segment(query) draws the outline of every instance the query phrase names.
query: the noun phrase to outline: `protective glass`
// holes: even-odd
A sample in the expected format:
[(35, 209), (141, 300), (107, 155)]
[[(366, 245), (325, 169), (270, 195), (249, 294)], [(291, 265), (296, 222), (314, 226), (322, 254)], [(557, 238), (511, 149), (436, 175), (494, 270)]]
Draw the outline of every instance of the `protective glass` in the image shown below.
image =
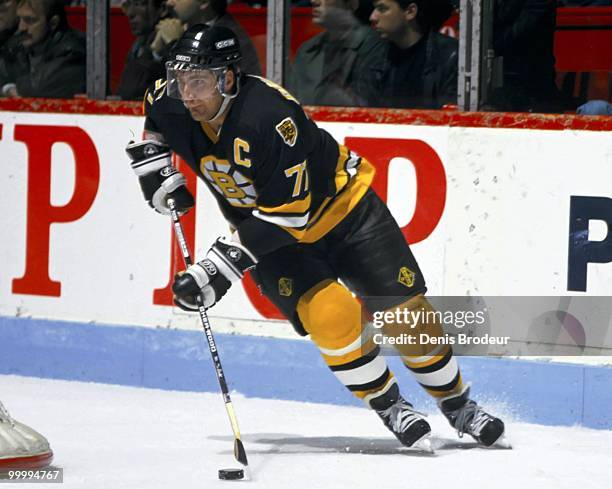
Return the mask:
[(188, 100), (200, 100), (209, 98), (215, 94), (218, 90), (218, 80), (224, 71), (223, 69), (211, 70), (205, 69), (186, 63), (166, 62), (167, 80), (167, 92), (168, 96), (185, 101)]

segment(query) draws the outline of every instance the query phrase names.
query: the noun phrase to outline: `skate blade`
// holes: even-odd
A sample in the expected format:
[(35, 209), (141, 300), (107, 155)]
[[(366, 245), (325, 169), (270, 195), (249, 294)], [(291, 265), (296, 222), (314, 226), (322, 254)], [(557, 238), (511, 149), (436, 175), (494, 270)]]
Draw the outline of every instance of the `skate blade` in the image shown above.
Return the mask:
[(509, 440), (502, 433), (502, 435), (492, 446), (491, 444), (491, 448), (506, 449), (511, 449), (513, 448)]
[(412, 451), (416, 451), (431, 455), (434, 455), (435, 453), (431, 440), (431, 433), (427, 433), (421, 438), (412, 444), (409, 448)]

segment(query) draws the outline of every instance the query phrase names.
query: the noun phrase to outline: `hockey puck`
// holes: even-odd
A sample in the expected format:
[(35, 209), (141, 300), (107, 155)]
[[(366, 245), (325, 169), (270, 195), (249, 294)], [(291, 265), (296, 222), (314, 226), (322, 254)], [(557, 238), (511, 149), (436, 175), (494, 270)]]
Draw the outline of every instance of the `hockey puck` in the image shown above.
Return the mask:
[(218, 474), (219, 479), (226, 480), (238, 480), (244, 478), (244, 469), (239, 469), (232, 468), (230, 469), (219, 469)]

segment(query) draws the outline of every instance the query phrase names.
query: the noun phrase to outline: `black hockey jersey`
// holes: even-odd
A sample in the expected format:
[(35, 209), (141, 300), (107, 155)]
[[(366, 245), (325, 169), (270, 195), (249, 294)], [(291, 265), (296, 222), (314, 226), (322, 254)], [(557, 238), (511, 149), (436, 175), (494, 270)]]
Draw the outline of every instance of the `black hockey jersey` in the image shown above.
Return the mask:
[(169, 146), (203, 179), (214, 195), (225, 217), (238, 232), (242, 243), (257, 256), (262, 256), (278, 248), (295, 242), (312, 243), (321, 238), (343, 219), (365, 194), (374, 177), (374, 169), (371, 164), (335, 141), (333, 137), (310, 120), (298, 102), (283, 88), (266, 79), (242, 74), (239, 93), (233, 102), (218, 134), (208, 124), (195, 121), (181, 102), (166, 95), (165, 80), (160, 80), (145, 94), (144, 109), (146, 117), (145, 130), (161, 134)]

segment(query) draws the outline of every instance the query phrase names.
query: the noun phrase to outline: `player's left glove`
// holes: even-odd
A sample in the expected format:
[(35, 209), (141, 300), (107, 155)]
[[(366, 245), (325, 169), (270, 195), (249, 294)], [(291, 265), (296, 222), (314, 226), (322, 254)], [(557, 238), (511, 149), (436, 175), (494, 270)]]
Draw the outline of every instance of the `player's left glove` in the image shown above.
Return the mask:
[(208, 309), (218, 302), (226, 293), (233, 282), (238, 281), (243, 277), (245, 272), (256, 266), (257, 260), (248, 249), (239, 243), (220, 237), (212, 246), (208, 252), (205, 259), (191, 266), (184, 272), (175, 276), (172, 288), (175, 295), (174, 300), (176, 305), (185, 311), (198, 311), (195, 295), (203, 294), (204, 307)]
[(167, 202), (168, 198), (174, 198), (179, 214), (183, 214), (194, 206), (194, 198), (186, 186), (186, 177), (172, 166), (170, 149), (166, 144), (152, 139), (130, 143), (126, 148), (126, 152), (130, 158), (132, 168), (138, 177), (143, 194), (148, 204), (161, 214), (169, 215), (170, 211)]

